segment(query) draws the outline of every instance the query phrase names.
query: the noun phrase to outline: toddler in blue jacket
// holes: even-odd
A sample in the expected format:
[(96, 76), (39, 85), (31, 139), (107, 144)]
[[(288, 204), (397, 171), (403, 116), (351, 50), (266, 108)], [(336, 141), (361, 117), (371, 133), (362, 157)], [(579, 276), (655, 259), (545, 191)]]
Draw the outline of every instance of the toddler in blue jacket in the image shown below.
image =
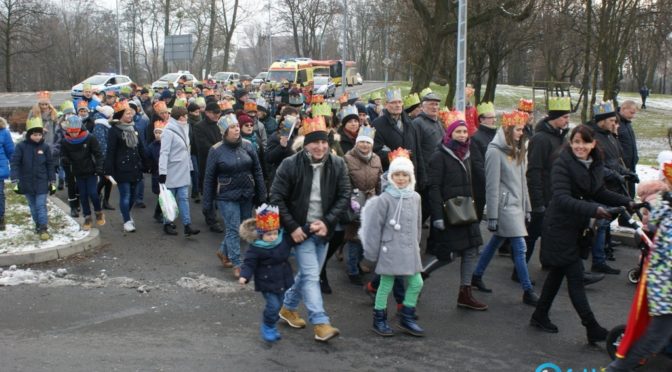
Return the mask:
[(280, 226), (280, 219), (278, 207), (262, 204), (256, 211), (256, 217), (245, 220), (240, 227), (240, 236), (250, 243), (242, 265), (239, 283), (244, 286), (254, 275), (255, 290), (261, 292), (266, 301), (262, 322), (260, 330), (262, 339), (267, 342), (274, 342), (282, 339), (276, 327), (286, 290), (292, 286), (294, 282), (292, 268), (288, 261), (293, 244), (290, 234), (284, 234)]

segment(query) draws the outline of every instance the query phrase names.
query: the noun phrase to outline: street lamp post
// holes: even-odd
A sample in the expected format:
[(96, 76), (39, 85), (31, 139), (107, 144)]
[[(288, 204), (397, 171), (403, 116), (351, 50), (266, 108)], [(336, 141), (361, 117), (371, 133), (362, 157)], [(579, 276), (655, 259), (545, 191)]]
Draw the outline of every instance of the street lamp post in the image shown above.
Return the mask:
[(272, 50), (272, 38), (271, 11), (272, 5), (271, 1), (273, 0), (268, 0), (268, 9), (269, 7), (268, 14), (268, 27), (269, 47), (269, 69), (273, 61)]
[(458, 33), (457, 40), (456, 87), (455, 106), (457, 110), (464, 112), (466, 105), (465, 89), (466, 83), (466, 59), (467, 17), (467, 0), (459, 0), (458, 11)]
[(346, 94), (347, 84), (346, 72), (347, 50), (347, 25), (348, 11), (347, 0), (343, 1), (344, 6), (343, 29), (343, 40), (342, 63), (342, 75), (341, 80), (342, 90), (342, 94)]
[(116, 0), (116, 13), (117, 29), (117, 33), (118, 55), (118, 74), (122, 74), (122, 58), (121, 47), (120, 32), (120, 28), (119, 7), (119, 0)]

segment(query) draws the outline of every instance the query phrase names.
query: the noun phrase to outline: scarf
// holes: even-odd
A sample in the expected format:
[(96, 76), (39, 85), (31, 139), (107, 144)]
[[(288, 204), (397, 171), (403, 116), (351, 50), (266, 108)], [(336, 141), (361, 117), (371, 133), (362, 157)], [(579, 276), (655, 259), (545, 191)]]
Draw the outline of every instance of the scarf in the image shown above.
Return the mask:
[(402, 198), (406, 198), (413, 194), (414, 191), (415, 190), (408, 186), (402, 189), (396, 188), (398, 187), (391, 182), (386, 186), (385, 191), (386, 192), (393, 196), (393, 197), (398, 199)]
[(252, 244), (257, 247), (267, 249), (275, 248), (276, 246), (282, 242), (283, 236), (283, 231), (281, 228), (278, 233), (278, 237), (273, 241), (271, 242), (267, 242), (262, 239), (258, 239), (253, 242)]
[(242, 137), (247, 140), (251, 142), (255, 150), (255, 152), (258, 151), (257, 137), (255, 133), (253, 132), (252, 134), (243, 136)]
[(353, 154), (354, 155), (361, 160), (368, 163), (371, 160), (373, 155), (373, 151), (371, 151), (366, 155), (362, 154), (362, 152), (358, 149), (355, 146)]
[(357, 137), (358, 135), (358, 131), (353, 132), (344, 127), (343, 128), (343, 133), (348, 137), (354, 141)]
[(77, 136), (73, 137), (66, 133), (65, 137), (64, 137), (66, 141), (67, 142), (71, 144), (79, 144), (84, 143), (88, 136), (88, 132), (85, 130), (81, 130), (79, 134)]
[(122, 132), (122, 137), (127, 147), (132, 148), (136, 148), (138, 144), (138, 136), (135, 130), (133, 123), (124, 123), (120, 122), (116, 125)]
[(468, 139), (463, 143), (457, 141), (450, 139), (443, 145), (448, 149), (450, 149), (462, 162), (469, 151), (470, 145), (470, 139)]

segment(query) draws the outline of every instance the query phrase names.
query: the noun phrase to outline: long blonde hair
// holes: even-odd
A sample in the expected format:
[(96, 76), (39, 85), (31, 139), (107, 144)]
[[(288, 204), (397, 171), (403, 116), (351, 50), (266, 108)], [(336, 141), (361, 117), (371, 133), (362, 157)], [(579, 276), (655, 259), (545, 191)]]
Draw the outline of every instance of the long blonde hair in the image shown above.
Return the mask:
[(506, 142), (511, 148), (509, 155), (511, 158), (516, 160), (519, 165), (522, 164), (525, 159), (526, 155), (526, 142), (522, 136), (517, 143), (513, 138), (513, 132), (517, 125), (512, 125), (510, 126), (505, 126), (503, 129)]
[[(31, 109), (29, 113), (29, 118), (36, 117), (38, 117), (42, 118), (42, 112), (40, 108), (39, 103), (35, 103)], [(58, 116), (57, 111), (51, 103), (49, 103), (50, 119), (54, 122), (56, 122), (57, 116)]]

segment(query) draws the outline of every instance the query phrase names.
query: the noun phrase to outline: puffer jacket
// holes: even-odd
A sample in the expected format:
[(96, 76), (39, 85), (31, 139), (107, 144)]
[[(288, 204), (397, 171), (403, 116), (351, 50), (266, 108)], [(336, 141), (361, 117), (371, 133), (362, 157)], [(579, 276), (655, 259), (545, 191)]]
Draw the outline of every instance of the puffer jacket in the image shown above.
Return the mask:
[(104, 171), (105, 175), (111, 175), (119, 183), (134, 183), (141, 180), (146, 161), (143, 149), (140, 143), (134, 148), (128, 147), (122, 137), (122, 130), (115, 125), (109, 129), (108, 138), (108, 145), (104, 165)]
[(9, 167), (9, 162), (15, 149), (14, 143), (8, 128), (7, 127), (7, 123), (3, 118), (0, 122), (0, 182), (8, 178), (10, 174)]
[(569, 129), (557, 129), (553, 127), (544, 119), (539, 122), (535, 128), (535, 133), (530, 140), (528, 147), (528, 167), (526, 175), (531, 204), (534, 212), (541, 212), (549, 203), (552, 197), (551, 170), (557, 156), (566, 140), (564, 139)]
[(266, 190), (261, 165), (252, 144), (248, 141), (241, 138), (238, 142), (232, 143), (222, 141), (212, 146), (208, 154), (204, 178), (203, 201), (203, 209), (208, 212), (213, 210), (215, 200), (228, 201), (237, 201), (252, 200), (256, 205), (266, 201)]
[[(309, 200), (312, 186), (313, 170), (307, 153), (302, 150), (297, 153), (283, 160), (278, 169), (271, 188), (271, 203), (279, 207), (281, 222), (287, 232), (292, 232), (306, 224), (309, 206)], [(327, 240), (331, 235), (336, 225), (343, 217), (350, 202), (350, 185), (347, 168), (343, 159), (332, 154), (328, 154), (321, 172), (320, 189), (323, 215), (321, 219), (326, 225), (328, 229)]]
[(22, 194), (36, 195), (47, 194), (49, 191), (49, 184), (55, 182), (55, 164), (50, 147), (45, 143), (44, 139), (37, 143), (29, 139), (27, 139), (17, 145), (11, 159), (11, 177), (12, 181), (18, 181), (18, 186)]

